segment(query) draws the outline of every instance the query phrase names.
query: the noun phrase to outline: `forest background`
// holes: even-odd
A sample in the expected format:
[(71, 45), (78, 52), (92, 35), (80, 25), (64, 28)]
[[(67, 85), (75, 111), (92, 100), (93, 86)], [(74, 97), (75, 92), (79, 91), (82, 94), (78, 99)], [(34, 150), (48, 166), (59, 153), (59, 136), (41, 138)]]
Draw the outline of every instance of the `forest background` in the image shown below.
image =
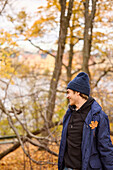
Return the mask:
[[(39, 2), (39, 0), (35, 0), (29, 1), (25, 0), (21, 2), (18, 0), (0, 0), (0, 85), (0, 149), (1, 169), (57, 169), (57, 163), (59, 146), (62, 127), (62, 120), (68, 105), (66, 97), (66, 89), (67, 83), (81, 71), (85, 72), (90, 76), (91, 94), (99, 103), (109, 118), (110, 122), (111, 135), (113, 135), (113, 50), (113, 9), (112, 0), (47, 0)], [(26, 11), (27, 3), (32, 2), (30, 8)], [(35, 5), (36, 10), (31, 9)], [(24, 2), (25, 7), (21, 6)]]

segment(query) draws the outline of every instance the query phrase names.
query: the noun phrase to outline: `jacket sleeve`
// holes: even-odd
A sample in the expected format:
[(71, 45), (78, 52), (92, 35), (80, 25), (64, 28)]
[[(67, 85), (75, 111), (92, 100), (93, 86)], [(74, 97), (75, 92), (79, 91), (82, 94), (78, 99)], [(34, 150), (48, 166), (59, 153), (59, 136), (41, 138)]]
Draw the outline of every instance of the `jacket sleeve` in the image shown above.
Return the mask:
[(58, 170), (63, 170), (63, 165), (64, 167), (63, 163), (63, 161), (65, 146), (65, 141), (67, 141), (63, 139), (67, 138), (65, 136), (64, 129), (64, 125), (66, 120), (68, 116), (68, 110), (64, 116), (63, 121), (63, 126), (61, 138), (59, 151), (58, 162)]
[(98, 130), (98, 149), (100, 154), (100, 158), (104, 169), (107, 170), (113, 170), (113, 147), (110, 137), (110, 130), (108, 116), (103, 112), (101, 116), (100, 115), (100, 120)]

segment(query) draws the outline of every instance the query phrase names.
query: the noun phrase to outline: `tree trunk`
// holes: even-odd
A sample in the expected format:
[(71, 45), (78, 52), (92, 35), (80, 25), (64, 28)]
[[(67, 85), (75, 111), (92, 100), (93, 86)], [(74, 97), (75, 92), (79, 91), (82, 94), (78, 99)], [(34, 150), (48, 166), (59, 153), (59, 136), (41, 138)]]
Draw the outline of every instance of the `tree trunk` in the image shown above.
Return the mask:
[[(61, 74), (62, 64), (63, 55), (65, 47), (65, 43), (67, 34), (67, 29), (69, 25), (69, 22), (71, 17), (73, 5), (73, 1), (75, 0), (70, 0), (69, 3), (68, 9), (66, 9), (66, 0), (60, 0), (61, 9), (60, 24), (59, 38), (58, 43), (58, 48), (56, 57), (55, 62), (55, 67), (53, 73), (52, 79), (51, 80), (49, 93), (48, 100), (47, 108), (46, 112), (46, 116), (48, 123), (51, 123), (54, 111), (55, 106), (56, 94), (57, 87), (59, 79)], [(66, 14), (66, 10), (68, 10), (67, 12), (67, 16)]]
[(67, 69), (67, 84), (71, 81), (72, 75), (72, 70), (71, 72), (72, 68), (73, 54), (73, 50), (74, 44), (72, 43), (70, 43), (70, 46), (69, 57)]
[[(89, 71), (88, 64), (90, 57), (91, 48), (92, 40), (92, 33), (94, 20), (96, 9), (96, 4), (97, 0), (93, 0), (89, 1), (90, 0), (85, 0), (84, 4), (85, 10), (84, 17), (85, 15), (85, 21), (84, 36), (84, 40), (83, 55), (83, 61), (82, 70), (88, 74), (90, 78), (90, 73)], [(89, 10), (91, 4), (90, 4), (92, 2), (91, 10), (90, 12), (90, 8)]]

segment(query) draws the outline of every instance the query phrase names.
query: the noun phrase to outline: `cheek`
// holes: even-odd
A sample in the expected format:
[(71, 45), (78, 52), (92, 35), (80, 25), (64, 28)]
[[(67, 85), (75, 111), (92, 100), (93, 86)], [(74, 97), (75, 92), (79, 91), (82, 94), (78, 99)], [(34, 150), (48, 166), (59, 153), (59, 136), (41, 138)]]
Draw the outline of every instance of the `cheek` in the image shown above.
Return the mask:
[(75, 96), (72, 96), (72, 100), (75, 101), (76, 101), (76, 100)]

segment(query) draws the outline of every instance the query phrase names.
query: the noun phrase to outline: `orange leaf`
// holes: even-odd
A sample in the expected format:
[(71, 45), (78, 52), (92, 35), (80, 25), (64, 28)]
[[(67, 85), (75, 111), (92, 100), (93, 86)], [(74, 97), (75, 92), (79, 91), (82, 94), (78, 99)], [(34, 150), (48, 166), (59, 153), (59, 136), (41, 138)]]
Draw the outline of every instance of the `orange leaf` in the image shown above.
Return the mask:
[(92, 128), (90, 129), (95, 129), (98, 125), (98, 121), (91, 121), (91, 124), (88, 125)]

